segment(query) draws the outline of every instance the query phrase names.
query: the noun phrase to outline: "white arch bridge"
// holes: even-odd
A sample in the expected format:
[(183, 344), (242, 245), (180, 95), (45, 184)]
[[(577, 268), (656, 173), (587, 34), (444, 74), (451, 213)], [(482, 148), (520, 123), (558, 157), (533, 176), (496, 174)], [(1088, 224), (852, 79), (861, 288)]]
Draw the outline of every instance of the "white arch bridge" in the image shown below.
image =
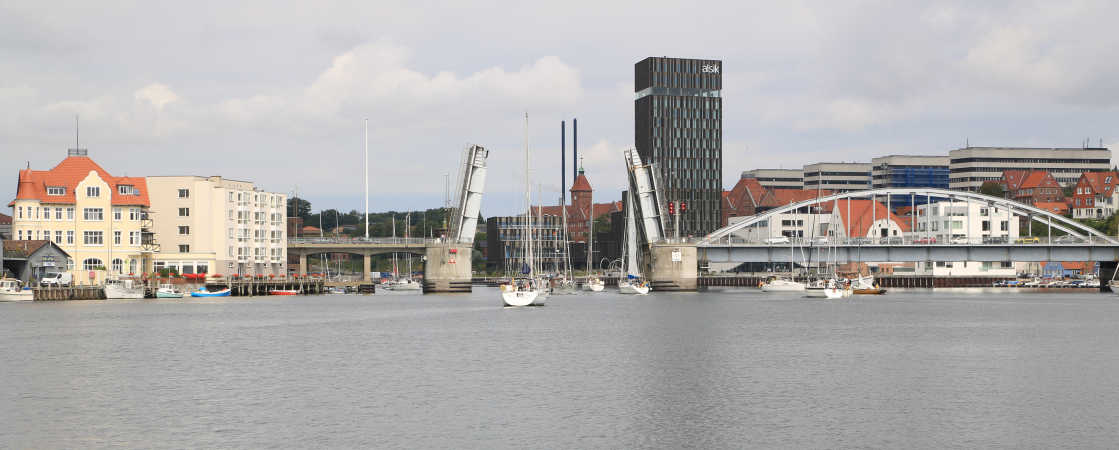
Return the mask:
[[(1088, 261), (1111, 262), (1119, 261), (1119, 240), (1066, 217), (1008, 199), (969, 192), (930, 188), (888, 188), (841, 193), (802, 201), (750, 216), (701, 238), (696, 244), (698, 260), (716, 263), (743, 262), (783, 263), (808, 261), (863, 262), (904, 262), (959, 261), (1002, 262)], [(783, 217), (809, 221), (829, 214), (805, 214), (811, 211), (818, 212), (830, 203), (831, 209), (830, 223), (842, 223), (842, 216), (851, 221), (864, 221), (856, 230), (866, 226), (866, 235), (848, 236), (849, 226), (809, 226), (803, 236), (796, 235), (784, 240), (771, 221)], [(914, 213), (899, 220), (904, 227), (891, 223), (888, 215), (891, 199), (908, 198), (910, 206), (934, 203), (932, 209), (940, 214)], [(851, 203), (845, 200), (876, 200), (887, 208), (859, 208), (851, 212)], [(671, 241), (659, 245), (672, 246)]]

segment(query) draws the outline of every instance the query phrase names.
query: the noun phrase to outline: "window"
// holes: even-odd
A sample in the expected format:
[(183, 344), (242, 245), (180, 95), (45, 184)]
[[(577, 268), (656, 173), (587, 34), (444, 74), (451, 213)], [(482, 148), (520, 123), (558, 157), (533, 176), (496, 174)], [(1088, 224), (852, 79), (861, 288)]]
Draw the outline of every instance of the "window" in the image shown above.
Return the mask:
[(98, 246), (103, 245), (103, 231), (83, 231), (83, 239), (84, 245), (91, 246)]
[(50, 220), (51, 218), (51, 209), (53, 208), (47, 207), (44, 208), (43, 219), (46, 220)]
[(57, 243), (62, 243), (63, 241), (63, 232), (60, 230), (56, 230), (55, 233), (55, 237), (54, 241)]
[(138, 192), (133, 185), (118, 185), (118, 193), (121, 195), (138, 195)]
[(232, 228), (228, 228), (228, 236), (231, 240), (232, 239), (235, 237), (234, 234), (234, 229)]
[(189, 189), (178, 189), (178, 198), (183, 199), (189, 198)]
[(229, 202), (233, 202), (234, 200), (234, 192), (229, 192), (228, 195), (228, 200)]
[(190, 215), (189, 210), (189, 208), (178, 208), (178, 216), (183, 217), (187, 217)]
[(49, 230), (44, 230), (43, 233), (43, 239), (49, 241), (51, 240), (51, 231)]
[(178, 226), (178, 234), (181, 235), (188, 235), (190, 234), (190, 230), (189, 226)]
[(981, 228), (982, 231), (990, 231), (990, 222), (988, 221), (982, 221)]
[(177, 246), (180, 253), (189, 253), (190, 249), (189, 245), (181, 244)]
[(129, 208), (129, 220), (134, 221), (140, 220), (141, 218), (141, 212), (140, 208)]
[(114, 231), (113, 234), (113, 244), (118, 246), (121, 245), (122, 237), (122, 232), (120, 231)]
[(112, 260), (112, 265), (111, 263), (112, 272), (118, 274), (122, 273), (123, 269), (123, 260), (118, 258)]
[(96, 258), (88, 258), (83, 261), (83, 270), (91, 271), (94, 270), (99, 270), (103, 268), (103, 264), (101, 260)]
[(229, 257), (233, 257), (234, 255), (234, 247), (230, 246), (229, 248), (228, 246), (228, 255)]
[(195, 273), (198, 274), (203, 274), (208, 273), (208, 267), (207, 263), (203, 262), (197, 262), (195, 266)]
[(70, 230), (66, 231), (66, 243), (73, 246), (74, 242), (75, 233), (73, 230)]
[(63, 218), (63, 209), (62, 207), (58, 207), (56, 208), (55, 209), (55, 220), (62, 220)]
[(137, 260), (133, 259), (129, 261), (129, 274), (135, 274), (137, 271)]
[(66, 189), (65, 187), (47, 187), (47, 195), (54, 196), (60, 196), (65, 195)]
[(113, 208), (113, 220), (116, 221), (120, 221), (122, 218), (122, 209), (120, 208)]
[(75, 216), (75, 208), (73, 207), (68, 207), (66, 210), (67, 220), (73, 220)]
[(95, 186), (89, 186), (88, 188), (87, 186), (86, 196), (89, 197), (94, 198), (99, 197), (100, 193), (99, 187)]
[(24, 240), (23, 237), (23, 230), (17, 230), (17, 240)]
[(140, 245), (141, 240), (140, 239), (141, 234), (138, 232), (132, 231), (134, 232), (129, 232), (129, 245), (136, 246), (136, 245)]
[(89, 221), (103, 221), (103, 208), (84, 208), (83, 212), (84, 216), (84, 220)]

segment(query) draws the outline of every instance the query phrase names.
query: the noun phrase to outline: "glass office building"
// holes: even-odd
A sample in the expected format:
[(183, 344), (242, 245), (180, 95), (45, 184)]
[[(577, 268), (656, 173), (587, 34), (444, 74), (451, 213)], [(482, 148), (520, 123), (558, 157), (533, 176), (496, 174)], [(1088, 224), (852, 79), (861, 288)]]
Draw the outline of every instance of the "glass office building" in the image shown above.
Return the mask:
[(687, 209), (680, 221), (681, 235), (701, 236), (718, 229), (721, 221), (722, 165), (722, 105), (721, 100), (722, 62), (718, 60), (650, 57), (635, 64), (635, 146), (643, 161), (656, 165), (663, 181), (665, 201), (687, 202)]

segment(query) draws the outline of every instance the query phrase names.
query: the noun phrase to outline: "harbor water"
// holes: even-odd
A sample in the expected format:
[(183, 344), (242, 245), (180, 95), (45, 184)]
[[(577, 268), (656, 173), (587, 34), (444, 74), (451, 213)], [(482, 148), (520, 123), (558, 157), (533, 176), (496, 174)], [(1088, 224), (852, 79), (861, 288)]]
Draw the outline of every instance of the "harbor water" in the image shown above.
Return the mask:
[(1082, 291), (1027, 292), (1010, 289), (940, 291), (916, 290), (838, 300), (808, 299), (792, 294), (764, 294), (754, 289), (624, 296), (611, 293), (553, 296), (544, 308), (502, 308), (497, 289), (476, 287), (470, 295), (419, 295), (393, 294), (201, 299), (0, 303), (0, 448), (260, 448), (623, 448), (868, 447), (891, 448), (996, 447), (1114, 447), (1119, 435), (1119, 296)]

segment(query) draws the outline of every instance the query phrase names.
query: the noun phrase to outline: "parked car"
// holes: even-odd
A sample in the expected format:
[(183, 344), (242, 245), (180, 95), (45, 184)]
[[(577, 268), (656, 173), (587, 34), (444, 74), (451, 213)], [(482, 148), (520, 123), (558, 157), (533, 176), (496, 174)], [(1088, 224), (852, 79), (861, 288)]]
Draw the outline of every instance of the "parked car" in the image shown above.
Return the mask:
[(951, 240), (951, 244), (968, 244), (968, 238), (961, 236), (956, 236), (958, 237), (953, 237)]
[(767, 238), (764, 242), (771, 245), (778, 244), (788, 244), (792, 242), (788, 237), (784, 236), (779, 236), (777, 237)]
[(1006, 236), (983, 236), (983, 244), (1005, 244), (1008, 242)]
[(1040, 239), (1038, 237), (1034, 237), (1030, 236), (1031, 237), (1021, 237), (1015, 240), (1015, 243), (1020, 244), (1035, 244), (1040, 243)]
[(1065, 235), (1054, 238), (1053, 241), (1056, 243), (1068, 244), (1069, 243), (1078, 243), (1082, 242), (1082, 239), (1076, 236), (1072, 235)]
[(903, 237), (898, 236), (894, 236), (892, 237), (884, 237), (879, 240), (879, 243), (885, 245), (900, 245), (904, 243)]
[(40, 281), (40, 286), (50, 286), (57, 287), (70, 286), (72, 282), (72, 276), (68, 271), (63, 273), (50, 273), (44, 274)]

